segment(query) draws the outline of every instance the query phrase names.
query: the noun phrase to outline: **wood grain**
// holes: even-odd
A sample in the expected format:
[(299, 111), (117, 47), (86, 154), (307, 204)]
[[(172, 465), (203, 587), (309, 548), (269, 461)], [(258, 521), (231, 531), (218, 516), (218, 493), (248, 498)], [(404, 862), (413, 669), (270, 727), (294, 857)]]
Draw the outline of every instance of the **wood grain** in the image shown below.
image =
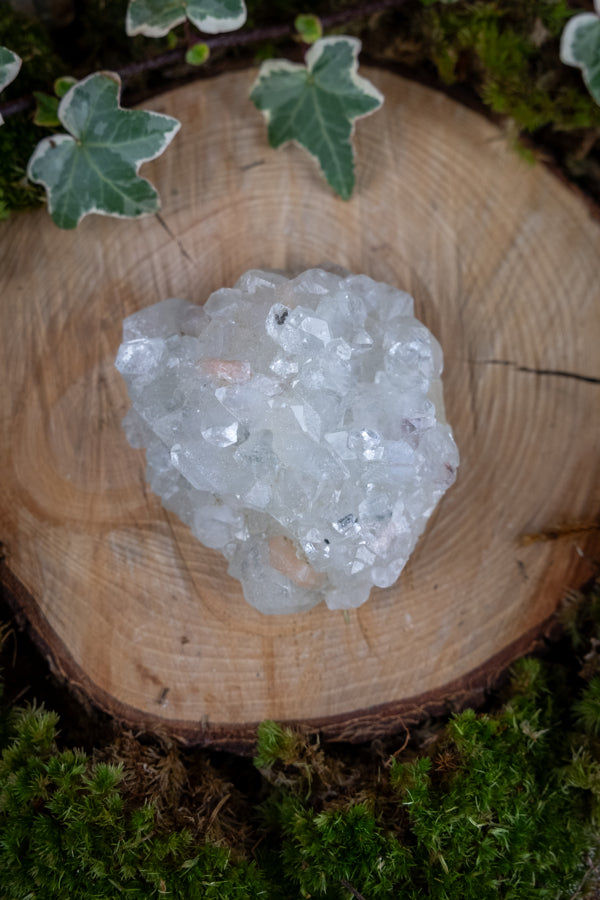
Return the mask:
[[(293, 145), (277, 152), (268, 148), (262, 119), (247, 100), (253, 72), (230, 74), (163, 95), (148, 105), (182, 120), (182, 130), (164, 156), (141, 170), (161, 191), (163, 214), (134, 222), (88, 217), (74, 233), (57, 230), (45, 211), (17, 216), (0, 227), (0, 315), (5, 382), (1, 397), (0, 537), (5, 546), (3, 580), (59, 670), (94, 701), (131, 724), (170, 731), (183, 739), (232, 747), (251, 740), (255, 723), (266, 717), (307, 721), (330, 736), (355, 739), (400, 728), (410, 717), (480, 693), (516, 655), (533, 645), (565, 591), (593, 575), (600, 549), (597, 529), (521, 545), (520, 536), (597, 518), (599, 497), (600, 319), (598, 314), (600, 230), (582, 201), (541, 166), (530, 168), (511, 152), (496, 127), (445, 97), (386, 72), (367, 73), (386, 97), (384, 109), (357, 127), (357, 190), (349, 204), (333, 197), (311, 160)], [(113, 365), (125, 315), (172, 295), (199, 302), (253, 266), (299, 270), (330, 261), (406, 289), (415, 297), (417, 314), (437, 336), (445, 350), (445, 403), (462, 457), (458, 481), (441, 503), (399, 582), (346, 615), (321, 607), (289, 617), (266, 617), (246, 604), (221, 555), (200, 545), (147, 489), (144, 454), (129, 447), (119, 424), (128, 406), (125, 386)]]

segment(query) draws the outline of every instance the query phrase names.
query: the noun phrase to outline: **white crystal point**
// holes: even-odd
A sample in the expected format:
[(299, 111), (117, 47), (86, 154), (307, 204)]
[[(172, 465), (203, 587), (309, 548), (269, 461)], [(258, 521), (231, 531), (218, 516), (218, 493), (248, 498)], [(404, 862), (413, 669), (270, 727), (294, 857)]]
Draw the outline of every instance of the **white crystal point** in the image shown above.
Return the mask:
[(441, 383), (442, 351), (434, 336), (414, 316), (413, 298), (394, 287), (340, 270), (311, 269), (291, 279), (282, 273), (250, 270), (233, 287), (218, 290), (200, 307), (179, 299), (168, 299), (126, 318), (116, 365), (128, 385), (132, 406), (123, 423), (131, 445), (146, 447), (148, 481), (168, 509), (176, 513), (204, 545), (221, 551), (229, 561), (229, 573), (240, 580), (247, 601), (263, 613), (297, 613), (324, 601), (330, 609), (351, 609), (367, 601), (371, 586), (389, 587), (396, 581), (437, 503), (456, 477), (458, 452), (445, 417)]

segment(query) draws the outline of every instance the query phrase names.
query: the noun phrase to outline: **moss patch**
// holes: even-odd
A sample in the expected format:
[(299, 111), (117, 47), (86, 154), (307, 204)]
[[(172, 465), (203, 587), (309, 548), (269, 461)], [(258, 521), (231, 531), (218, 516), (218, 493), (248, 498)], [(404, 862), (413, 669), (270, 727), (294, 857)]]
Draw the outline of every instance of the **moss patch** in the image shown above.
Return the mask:
[(256, 761), (177, 747), (166, 740), (146, 740), (120, 731), (113, 742), (90, 753), (57, 744), (57, 716), (37, 706), (3, 708), (0, 723), (0, 898), (42, 900), (75, 896), (83, 900), (121, 896), (192, 898), (311, 898), (384, 900), (388, 898), (464, 900), (592, 897), (596, 889), (600, 786), (600, 591), (566, 602), (561, 613), (568, 636), (543, 659), (527, 658), (515, 665), (509, 687), (481, 714), (469, 709), (445, 722), (424, 724), (405, 747), (393, 739), (357, 748), (322, 746), (315, 735), (271, 721), (259, 727)]

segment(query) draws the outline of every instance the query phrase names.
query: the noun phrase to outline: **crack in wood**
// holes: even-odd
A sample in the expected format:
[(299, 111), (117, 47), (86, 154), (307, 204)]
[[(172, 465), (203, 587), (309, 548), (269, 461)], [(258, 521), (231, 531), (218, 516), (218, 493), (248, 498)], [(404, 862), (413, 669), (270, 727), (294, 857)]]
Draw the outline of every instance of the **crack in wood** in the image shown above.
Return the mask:
[(256, 167), (261, 166), (265, 164), (265, 159), (260, 159), (248, 164), (242, 165), (239, 168), (240, 171), (243, 172), (250, 170)]
[(515, 362), (510, 360), (492, 359), (486, 360), (468, 360), (471, 365), (496, 365), (510, 367), (514, 368), (516, 371), (533, 374), (540, 376), (547, 376), (568, 378), (592, 384), (600, 384), (600, 377), (589, 376), (579, 373), (556, 369), (546, 369), (519, 365)]
[(596, 521), (588, 521), (582, 522), (578, 521), (544, 529), (543, 531), (532, 533), (528, 533), (520, 535), (519, 541), (522, 546), (527, 546), (534, 543), (550, 541), (554, 541), (564, 537), (572, 537), (593, 532), (600, 531), (600, 523)]
[(156, 218), (160, 224), (167, 233), (171, 239), (175, 241), (180, 250), (182, 254), (188, 261), (193, 263), (194, 261), (185, 248), (181, 242), (172, 231), (166, 222), (163, 218), (160, 213), (156, 212), (155, 215)]

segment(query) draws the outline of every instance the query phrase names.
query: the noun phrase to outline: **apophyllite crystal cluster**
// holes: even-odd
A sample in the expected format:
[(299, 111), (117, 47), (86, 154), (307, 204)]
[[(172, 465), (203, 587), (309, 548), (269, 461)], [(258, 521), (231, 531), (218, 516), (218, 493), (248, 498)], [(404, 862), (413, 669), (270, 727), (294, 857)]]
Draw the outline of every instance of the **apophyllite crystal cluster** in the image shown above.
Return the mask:
[(128, 384), (132, 407), (123, 423), (131, 445), (147, 449), (147, 479), (166, 507), (177, 514), (204, 545), (220, 550), (229, 561), (229, 573), (240, 580), (247, 601), (264, 613), (300, 612), (324, 600), (330, 609), (357, 607), (368, 599), (371, 586), (388, 587), (396, 581), (438, 500), (454, 481), (459, 455), (444, 414), (441, 388), (442, 352), (434, 336), (415, 317), (410, 295), (360, 274), (312, 269), (294, 277), (254, 269), (241, 277), (234, 288), (219, 289), (201, 306), (171, 298), (127, 317), (116, 365)]

